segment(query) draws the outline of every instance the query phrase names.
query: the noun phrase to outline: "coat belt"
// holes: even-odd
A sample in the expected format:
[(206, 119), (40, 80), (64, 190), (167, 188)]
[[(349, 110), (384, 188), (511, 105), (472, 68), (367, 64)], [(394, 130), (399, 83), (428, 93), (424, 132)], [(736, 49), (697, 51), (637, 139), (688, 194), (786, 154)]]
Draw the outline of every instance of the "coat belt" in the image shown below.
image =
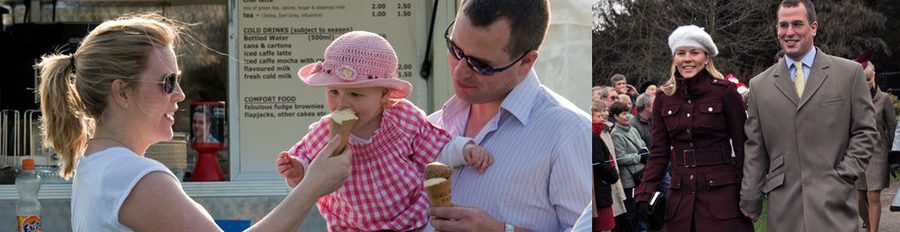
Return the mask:
[(675, 153), (673, 158), (675, 166), (684, 167), (692, 167), (709, 166), (727, 164), (732, 164), (733, 162), (732, 153), (730, 144), (722, 144), (724, 145), (710, 147), (708, 148), (696, 149), (674, 148)]

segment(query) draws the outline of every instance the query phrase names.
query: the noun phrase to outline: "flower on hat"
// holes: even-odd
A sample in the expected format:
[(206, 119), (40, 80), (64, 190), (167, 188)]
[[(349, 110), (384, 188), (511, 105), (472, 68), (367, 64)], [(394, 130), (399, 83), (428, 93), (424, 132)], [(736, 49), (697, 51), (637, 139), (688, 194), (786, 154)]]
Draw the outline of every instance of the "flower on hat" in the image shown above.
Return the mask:
[(340, 70), (338, 74), (339, 77), (347, 81), (353, 81), (355, 76), (356, 70), (352, 67), (348, 65), (343, 65)]

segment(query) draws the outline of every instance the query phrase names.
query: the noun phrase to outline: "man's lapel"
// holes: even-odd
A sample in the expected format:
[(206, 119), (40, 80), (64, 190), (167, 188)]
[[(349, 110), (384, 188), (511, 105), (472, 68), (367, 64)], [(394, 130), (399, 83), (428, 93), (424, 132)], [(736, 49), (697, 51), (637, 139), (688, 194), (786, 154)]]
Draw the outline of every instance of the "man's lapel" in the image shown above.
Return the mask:
[(810, 75), (805, 86), (803, 96), (798, 107), (798, 110), (803, 107), (804, 104), (809, 101), (821, 86), (828, 76), (828, 73), (826, 72), (830, 65), (830, 59), (821, 50), (817, 48), (812, 68), (810, 70)]
[(780, 60), (776, 65), (775, 63), (775, 69), (773, 77), (775, 79), (774, 84), (777, 89), (787, 98), (796, 105), (799, 105), (799, 99), (797, 95), (795, 89), (794, 84), (791, 79), (789, 71), (786, 66), (784, 58)]

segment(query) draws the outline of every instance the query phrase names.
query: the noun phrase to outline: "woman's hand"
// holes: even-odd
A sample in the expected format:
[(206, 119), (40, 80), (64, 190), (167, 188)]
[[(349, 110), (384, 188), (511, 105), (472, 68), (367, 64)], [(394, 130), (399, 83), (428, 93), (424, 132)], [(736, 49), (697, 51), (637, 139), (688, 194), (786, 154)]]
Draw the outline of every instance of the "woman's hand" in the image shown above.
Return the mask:
[(310, 164), (306, 173), (299, 185), (303, 188), (310, 188), (317, 198), (333, 192), (342, 186), (346, 179), (351, 173), (352, 154), (351, 149), (346, 149), (340, 154), (336, 156), (331, 156), (343, 137), (335, 136), (326, 146), (323, 150), (322, 149)]

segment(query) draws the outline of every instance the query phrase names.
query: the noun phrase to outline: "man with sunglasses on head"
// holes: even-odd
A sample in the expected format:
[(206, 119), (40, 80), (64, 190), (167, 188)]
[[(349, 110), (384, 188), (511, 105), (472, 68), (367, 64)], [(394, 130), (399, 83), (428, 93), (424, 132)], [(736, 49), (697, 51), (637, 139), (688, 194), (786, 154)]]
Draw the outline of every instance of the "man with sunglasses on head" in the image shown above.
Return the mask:
[(454, 22), (449, 25), (445, 34), (455, 94), (440, 110), (430, 116), (430, 120), (454, 135), (469, 137), (496, 156), (492, 167), (483, 173), (462, 165), (465, 160), (437, 160), (456, 168), (452, 177), (452, 207), (432, 207), (428, 211), (432, 219), (425, 231), (570, 231), (582, 210), (590, 203), (591, 170), (590, 165), (590, 117), (570, 102), (542, 85), (532, 67), (538, 57), (538, 51), (549, 24), (549, 4), (547, 0), (468, 0), (463, 2)]

